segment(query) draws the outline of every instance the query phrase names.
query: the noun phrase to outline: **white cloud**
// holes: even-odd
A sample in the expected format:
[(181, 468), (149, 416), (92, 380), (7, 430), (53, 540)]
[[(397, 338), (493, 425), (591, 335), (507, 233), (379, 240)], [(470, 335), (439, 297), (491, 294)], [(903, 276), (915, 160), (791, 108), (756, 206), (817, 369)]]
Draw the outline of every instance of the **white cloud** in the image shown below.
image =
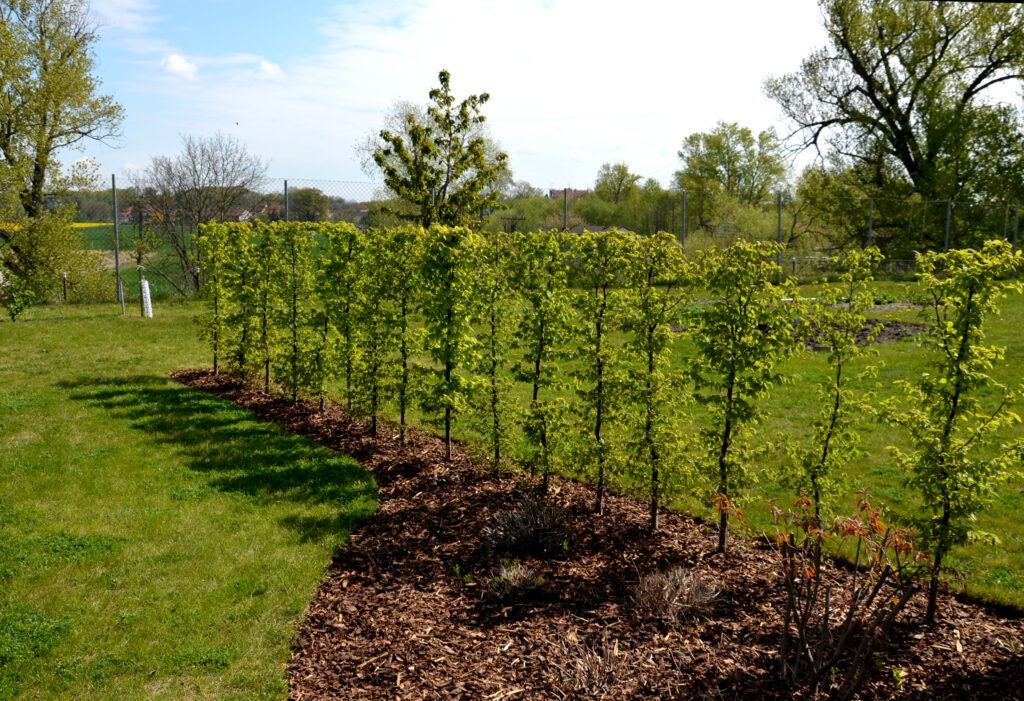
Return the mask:
[(257, 73), (257, 77), (264, 79), (274, 79), (282, 76), (283, 72), (279, 65), (270, 62), (262, 58), (259, 62)]
[(173, 76), (187, 80), (195, 80), (198, 69), (198, 66), (179, 54), (170, 54), (164, 58), (160, 65), (165, 71)]
[[(142, 101), (158, 116), (147, 125), (148, 133), (166, 132), (170, 141), (180, 133), (207, 134), (223, 128), (244, 141), (251, 150), (275, 161), (277, 174), (312, 178), (363, 179), (351, 147), (363, 136), (379, 128), (384, 115), (396, 99), (424, 103), (442, 68), (450, 69), (456, 97), (488, 90), (492, 100), (483, 108), (492, 133), (516, 163), (515, 177), (542, 187), (589, 187), (601, 162), (625, 161), (633, 171), (668, 184), (678, 165), (677, 152), (685, 135), (712, 128), (718, 120), (735, 121), (756, 131), (779, 124), (779, 109), (761, 93), (764, 77), (798, 69), (801, 59), (824, 42), (816, 0), (785, 0), (775, 4), (746, 0), (729, 3), (666, 3), (661, 0), (634, 0), (627, 11), (613, 0), (394, 0), (338, 0), (333, 13), (317, 22), (305, 55), (274, 56), (288, 67), (287, 78), (268, 91), (265, 80), (283, 77), (282, 67), (257, 52), (206, 56), (186, 55), (169, 33), (148, 39), (163, 55), (162, 69), (179, 80), (156, 81), (136, 88)], [(121, 17), (146, 16), (146, 0), (94, 0), (94, 7), (120, 8)], [(142, 144), (131, 157), (143, 163), (157, 146)]]
[(104, 26), (131, 32), (139, 32), (146, 31), (151, 24), (157, 21), (155, 14), (155, 3), (151, 0), (91, 0), (91, 10)]

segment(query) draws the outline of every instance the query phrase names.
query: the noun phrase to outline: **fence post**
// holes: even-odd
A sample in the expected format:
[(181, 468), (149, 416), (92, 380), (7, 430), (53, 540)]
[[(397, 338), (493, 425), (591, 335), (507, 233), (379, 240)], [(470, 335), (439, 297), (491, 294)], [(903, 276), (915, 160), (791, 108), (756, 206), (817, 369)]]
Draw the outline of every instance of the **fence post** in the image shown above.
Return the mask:
[(781, 268), (782, 250), (781, 246), (782, 240), (782, 195), (780, 191), (777, 196), (777, 242), (778, 246), (777, 253), (777, 257), (776, 284), (780, 281)]
[(286, 178), (284, 181), (284, 219), (286, 222), (290, 220), (289, 218), (290, 214), (289, 209), (289, 195), (288, 182)]
[(947, 206), (945, 230), (945, 239), (944, 252), (948, 253), (950, 245), (951, 218), (952, 206), (952, 200), (950, 197), (947, 201)]
[(685, 249), (685, 245), (687, 230), (687, 193), (686, 189), (682, 189), (682, 214), (681, 237), (681, 247)]
[(868, 233), (868, 247), (871, 247), (873, 244), (873, 222), (874, 202), (874, 198), (870, 196), (869, 201), (869, 210)]
[[(1016, 254), (1017, 250), (1020, 219), (1020, 204), (1019, 200), (1016, 204), (1016, 210), (1014, 231), (1012, 243), (1012, 253)], [(1016, 279), (1017, 274), (1015, 266), (1012, 274), (1014, 279)]]
[(112, 174), (111, 178), (112, 186), (112, 197), (114, 232), (115, 258), (115, 267), (116, 289), (117, 299), (121, 306), (123, 316), (126, 314), (122, 280), (120, 275), (119, 254), (119, 233), (118, 229), (119, 213), (117, 203), (116, 174)]
[(563, 231), (567, 231), (568, 229), (567, 223), (568, 219), (568, 188), (563, 188)]

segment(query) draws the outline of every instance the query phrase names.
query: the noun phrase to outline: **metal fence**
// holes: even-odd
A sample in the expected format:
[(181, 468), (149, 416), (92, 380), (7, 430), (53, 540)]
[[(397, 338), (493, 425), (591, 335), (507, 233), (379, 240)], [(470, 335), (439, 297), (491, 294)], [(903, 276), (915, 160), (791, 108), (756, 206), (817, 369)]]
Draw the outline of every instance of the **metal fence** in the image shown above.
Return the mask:
[[(815, 198), (796, 199), (783, 194), (751, 204), (739, 203), (712, 192), (679, 190), (647, 191), (616, 208), (596, 207), (591, 191), (568, 188), (549, 191), (541, 208), (531, 205), (532, 218), (519, 212), (522, 201), (510, 200), (510, 208), (481, 212), (481, 225), (489, 229), (520, 230), (544, 227), (560, 227), (579, 230), (613, 226), (643, 234), (664, 230), (677, 235), (688, 252), (727, 245), (740, 238), (777, 241), (783, 246), (776, 261), (785, 273), (806, 281), (830, 274), (834, 252), (853, 246), (879, 245), (886, 254), (885, 274), (895, 277), (912, 275), (915, 251), (977, 246), (986, 239), (999, 238), (1011, 241), (1016, 251), (1021, 225), (1021, 208), (1018, 202), (980, 202), (924, 199), (917, 196), (893, 197), (851, 197), (844, 193), (824, 193)], [(221, 210), (203, 216), (225, 220), (347, 221), (363, 228), (388, 223), (381, 211), (392, 197), (381, 183), (341, 180), (268, 178), (257, 191), (245, 191)], [(195, 291), (199, 284), (192, 234), (196, 220), (179, 216), (170, 200), (148, 201), (153, 195), (138, 188), (120, 189), (112, 176), (110, 209), (116, 221), (111, 237), (117, 263), (118, 230), (121, 226), (130, 246), (161, 206), (165, 241), (173, 239), (174, 254), (163, 258), (164, 269), (154, 268), (165, 284), (156, 286), (158, 293)]]

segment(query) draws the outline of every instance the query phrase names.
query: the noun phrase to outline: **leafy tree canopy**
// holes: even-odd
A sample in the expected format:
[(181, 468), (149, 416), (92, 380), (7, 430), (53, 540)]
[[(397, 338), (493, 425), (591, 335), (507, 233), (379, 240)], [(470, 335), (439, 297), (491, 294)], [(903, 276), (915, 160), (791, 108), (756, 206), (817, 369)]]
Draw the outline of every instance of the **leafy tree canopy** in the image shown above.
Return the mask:
[(489, 99), (489, 94), (471, 95), (457, 103), (450, 89), (450, 73), (443, 69), (439, 74), (439, 86), (429, 91), (430, 102), (424, 111), (415, 108), (407, 110), (390, 127), (382, 130), (372, 154), (373, 163), (382, 174), (387, 188), (413, 208), (412, 212), (400, 207), (388, 207), (386, 213), (427, 226), (436, 223), (444, 225), (464, 225), (480, 216), (483, 210), (500, 206), (501, 190), (509, 180), (507, 155), (482, 135), (481, 127), (486, 120), (480, 109)]
[(767, 199), (784, 184), (786, 171), (781, 145), (773, 128), (763, 131), (755, 137), (749, 128), (722, 121), (709, 132), (692, 134), (685, 138), (682, 148), (678, 153), (683, 168), (675, 174), (676, 184), (683, 189), (714, 194), (725, 193), (746, 204), (757, 204)]
[(797, 72), (766, 80), (765, 91), (794, 123), (797, 148), (815, 147), (820, 153), (830, 152), (850, 163), (868, 163), (879, 177), (894, 163), (921, 196), (945, 198), (978, 188), (986, 178), (1020, 160), (1021, 115), (1017, 109), (997, 102), (992, 90), (997, 86), (1019, 84), (1024, 73), (1024, 5), (995, 3), (927, 3), (910, 0), (821, 0), (828, 45), (808, 55)]

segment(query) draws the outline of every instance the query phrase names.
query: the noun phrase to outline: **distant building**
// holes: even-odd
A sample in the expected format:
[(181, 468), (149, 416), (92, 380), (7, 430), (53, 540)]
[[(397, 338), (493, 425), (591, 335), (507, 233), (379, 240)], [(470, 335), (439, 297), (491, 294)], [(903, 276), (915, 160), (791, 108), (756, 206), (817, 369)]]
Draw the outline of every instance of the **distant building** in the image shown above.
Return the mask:
[(120, 212), (118, 216), (118, 224), (126, 225), (137, 224), (140, 212), (144, 219), (147, 219), (156, 213), (156, 209), (150, 205), (140, 208), (133, 205), (127, 207)]

